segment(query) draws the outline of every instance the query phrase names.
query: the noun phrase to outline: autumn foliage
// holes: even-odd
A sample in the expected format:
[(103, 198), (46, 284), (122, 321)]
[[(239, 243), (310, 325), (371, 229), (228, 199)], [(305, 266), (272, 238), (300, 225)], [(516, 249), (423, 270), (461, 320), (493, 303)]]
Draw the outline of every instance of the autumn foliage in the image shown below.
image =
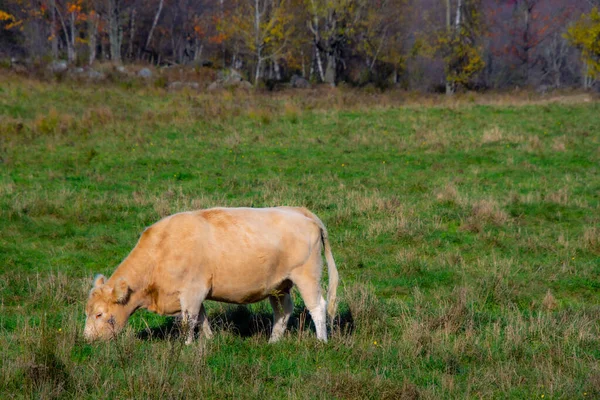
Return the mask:
[(462, 89), (549, 85), (555, 87), (580, 84), (584, 79), (591, 87), (599, 72), (599, 13), (587, 3), (567, 0), (189, 0), (42, 0), (35, 2), (23, 0), (0, 0), (0, 57), (15, 57), (26, 60), (49, 60), (66, 59), (70, 65), (85, 65), (107, 59), (115, 63), (150, 63), (158, 65), (188, 64), (240, 70), (250, 82), (287, 80), (294, 74), (315, 82), (324, 82), (334, 85), (344, 81), (359, 85), (374, 84), (379, 87), (398, 85), (406, 88), (452, 92)]

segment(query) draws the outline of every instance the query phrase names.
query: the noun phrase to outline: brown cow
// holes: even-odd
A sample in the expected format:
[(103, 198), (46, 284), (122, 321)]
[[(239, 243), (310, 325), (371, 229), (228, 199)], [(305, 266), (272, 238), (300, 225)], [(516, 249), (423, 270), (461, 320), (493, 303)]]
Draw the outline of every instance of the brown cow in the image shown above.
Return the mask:
[[(95, 278), (86, 308), (87, 319), (84, 334), (87, 340), (109, 339), (122, 330), (131, 314), (140, 307), (164, 315), (181, 315), (187, 331), (186, 345), (193, 341), (195, 327), (199, 322), (206, 337), (213, 336), (202, 304), (206, 299), (238, 304), (254, 303), (269, 297), (274, 313), (274, 323), (270, 342), (275, 342), (283, 335), (294, 306), (289, 293), (293, 285), (297, 286), (315, 324), (318, 340), (327, 341), (326, 324), (326, 308), (331, 319), (335, 316), (338, 274), (329, 243), (326, 229), (321, 220), (305, 208), (278, 207), (274, 208), (217, 208), (180, 213), (164, 218), (144, 231), (136, 246), (108, 280), (100, 274)], [(329, 278), (328, 303), (322, 298), (320, 282), (323, 265), (321, 253), (323, 248), (327, 262)]]

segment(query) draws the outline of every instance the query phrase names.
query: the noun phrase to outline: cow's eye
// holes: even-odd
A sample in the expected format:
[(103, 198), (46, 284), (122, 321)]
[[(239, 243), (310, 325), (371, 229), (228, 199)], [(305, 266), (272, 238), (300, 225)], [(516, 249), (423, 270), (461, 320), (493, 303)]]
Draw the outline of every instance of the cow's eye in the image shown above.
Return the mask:
[(100, 318), (103, 314), (104, 313), (99, 312), (101, 313), (97, 313), (95, 316), (96, 319)]

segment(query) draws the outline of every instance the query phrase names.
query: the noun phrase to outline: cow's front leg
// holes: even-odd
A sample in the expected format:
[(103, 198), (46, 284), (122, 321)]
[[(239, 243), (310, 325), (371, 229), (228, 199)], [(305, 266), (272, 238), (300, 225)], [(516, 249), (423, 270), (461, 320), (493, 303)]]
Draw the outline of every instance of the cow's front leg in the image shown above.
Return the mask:
[(182, 330), (182, 334), (186, 335), (185, 344), (188, 345), (193, 342), (195, 330), (198, 320), (198, 314), (194, 315), (188, 310), (182, 312), (182, 325), (181, 323)]
[(200, 318), (204, 329), (205, 320), (207, 324), (207, 321), (205, 313), (201, 314), (203, 310), (202, 303), (204, 301), (206, 294), (205, 292), (195, 292), (191, 293), (183, 293), (180, 298), (182, 317), (182, 324), (183, 332), (186, 336), (185, 344), (188, 345), (192, 343), (194, 339), (195, 329)]

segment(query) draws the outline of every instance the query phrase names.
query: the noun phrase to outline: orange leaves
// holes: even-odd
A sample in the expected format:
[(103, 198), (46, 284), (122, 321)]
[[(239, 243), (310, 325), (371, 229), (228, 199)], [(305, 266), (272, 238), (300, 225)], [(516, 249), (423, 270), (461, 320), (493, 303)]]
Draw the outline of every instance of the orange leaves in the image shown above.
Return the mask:
[(227, 39), (227, 35), (225, 33), (221, 32), (220, 32), (215, 35), (208, 38), (209, 42), (213, 44), (222, 44)]
[(79, 7), (75, 4), (69, 3), (67, 5), (67, 12), (70, 13), (76, 13), (81, 11), (81, 7)]

